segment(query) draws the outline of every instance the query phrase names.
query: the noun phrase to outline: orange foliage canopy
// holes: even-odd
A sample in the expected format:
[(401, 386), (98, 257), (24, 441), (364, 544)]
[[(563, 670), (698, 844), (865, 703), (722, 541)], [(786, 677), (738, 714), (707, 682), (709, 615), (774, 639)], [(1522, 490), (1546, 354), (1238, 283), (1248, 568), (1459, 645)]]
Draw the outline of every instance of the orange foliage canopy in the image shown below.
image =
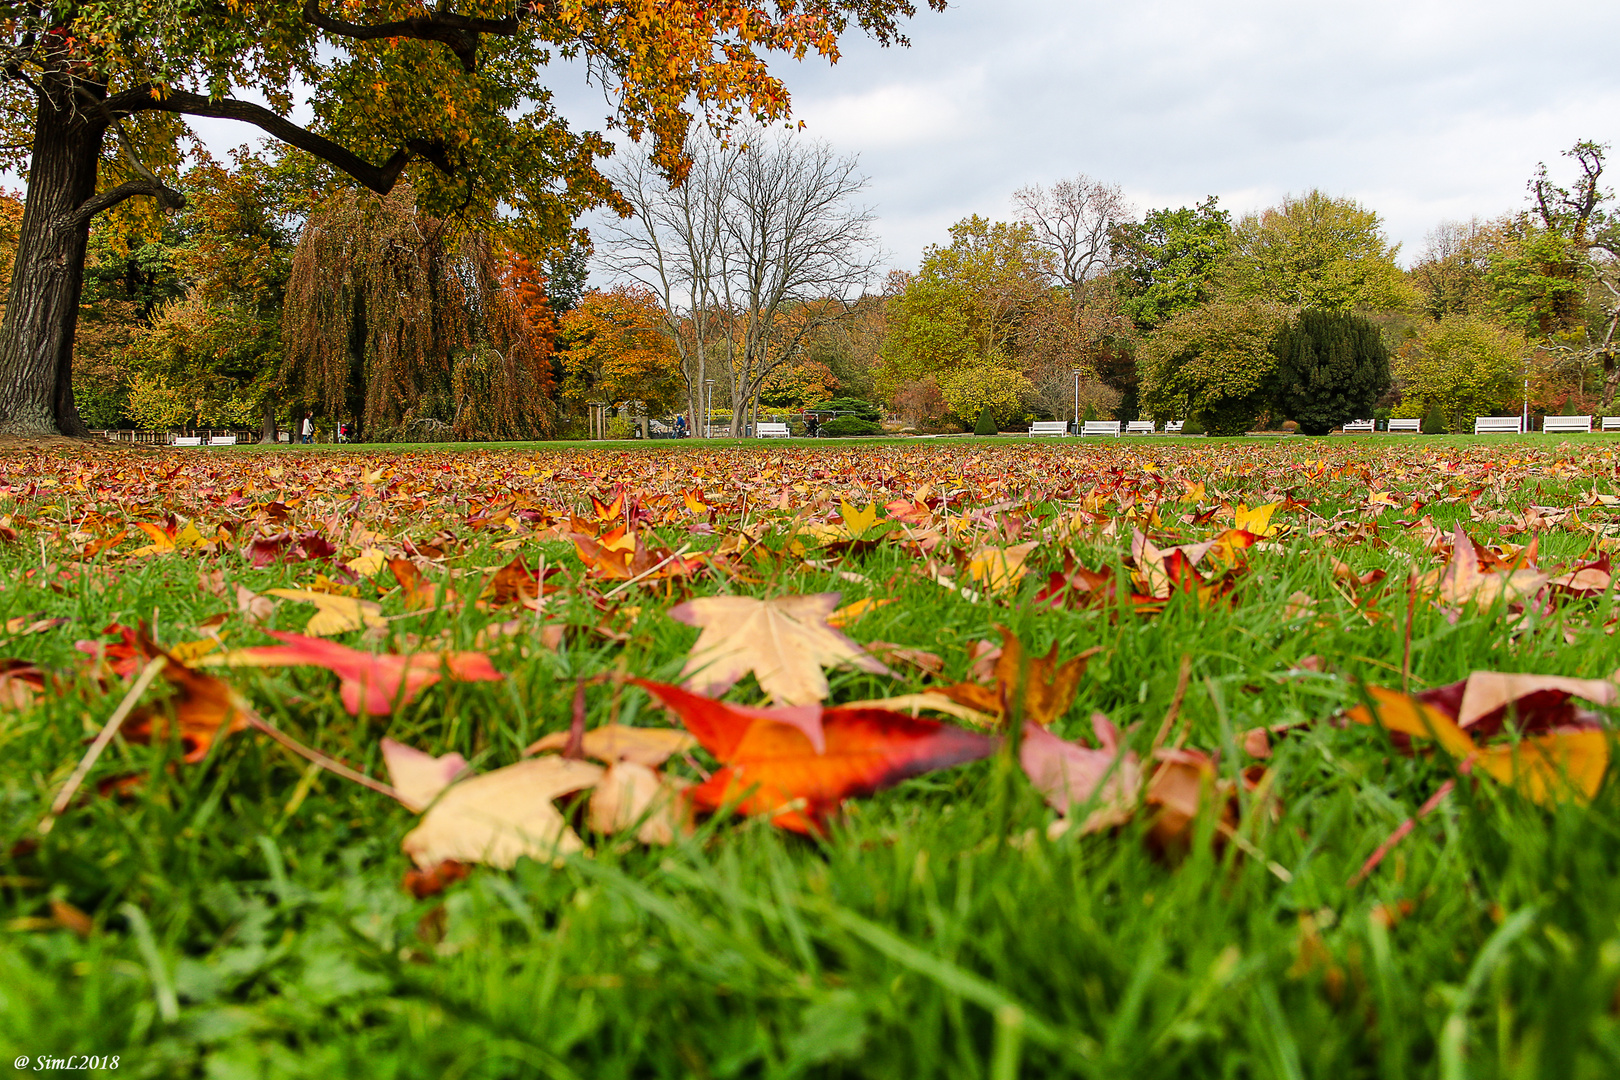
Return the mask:
[(661, 330), (665, 315), (652, 291), (641, 287), (619, 286), (607, 291), (593, 290), (585, 294), (576, 308), (562, 315), (558, 339), (566, 375), (561, 394), (567, 403), (578, 406), (593, 400), (616, 404), (627, 401), (642, 401), (653, 416), (673, 408), (683, 395), (680, 361), (674, 344)]

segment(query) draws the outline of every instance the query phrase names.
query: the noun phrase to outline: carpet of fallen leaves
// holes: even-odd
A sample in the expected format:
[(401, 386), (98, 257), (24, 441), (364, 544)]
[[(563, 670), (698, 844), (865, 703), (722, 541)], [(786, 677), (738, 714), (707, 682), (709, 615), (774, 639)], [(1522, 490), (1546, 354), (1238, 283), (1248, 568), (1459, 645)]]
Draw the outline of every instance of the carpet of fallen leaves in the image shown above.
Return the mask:
[[(1458, 788), (1487, 784), (1539, 807), (1590, 801), (1608, 774), (1616, 683), (1610, 556), (1620, 538), (1617, 449), (1595, 440), (1473, 444), (1336, 440), (703, 447), (663, 449), (221, 453), (62, 448), (7, 453), (0, 478), (0, 539), (11, 574), (1, 593), (0, 732), (19, 739), (38, 710), (82, 726), (84, 742), (50, 777), (50, 804), (8, 822), (10, 859), (20, 867), (94, 800), (138, 799), (157, 769), (203, 769), (228, 740), (273, 739), (304, 768), (368, 787), (420, 817), (394, 838), (407, 888), (420, 897), (455, 888), (479, 863), (508, 870), (524, 857), (545, 864), (604, 843), (669, 844), (752, 815), (806, 836), (827, 835), (860, 799), (918, 776), (1002, 756), (1050, 808), (1047, 836), (1139, 837), (1172, 866), (1196, 842), (1232, 847), (1289, 881), (1266, 842), (1286, 803), (1309, 795), (1269, 770), (1278, 745), (1315, 726), (1361, 731), (1390, 752), (1442, 762), (1427, 790), (1402, 793), (1418, 809), (1375, 850), (1356, 852), (1361, 882)], [(1263, 633), (1288, 644), (1286, 666), (1242, 679), (1312, 685), (1319, 708), (1244, 720), (1235, 732), (1191, 719), (1188, 696), (1225, 708), (1200, 659), (1228, 636)], [(1139, 677), (1168, 708), (1150, 718), (1099, 695), (1087, 668), (1120, 663), (1117, 643), (1162, 619), (1188, 627), (1200, 646)], [(1479, 630), (1485, 651), (1449, 680), (1456, 659), (1426, 653), (1435, 623)], [(59, 898), (37, 916), (41, 928), (86, 918)], [(516, 743), (489, 737), (506, 710), (523, 714)], [(153, 745), (144, 769), (112, 745)]]
[[(557, 649), (569, 634), (625, 642), (638, 623), (663, 617), (703, 628), (680, 673), (687, 690), (619, 672), (650, 692), (712, 757), (702, 783), (656, 772), (677, 746), (636, 761), (626, 748), (588, 752), (583, 682), (569, 740), (538, 745), (544, 756), (470, 780), (459, 753), (429, 769), (436, 781), (378, 788), (429, 814), (403, 845), (425, 872), (447, 859), (503, 864), (583, 846), (554, 801), (593, 788), (589, 823), (600, 833), (635, 826), (643, 837), (672, 838), (698, 812), (764, 813), (788, 828), (815, 832), (851, 797), (926, 771), (990, 755), (1006, 733), (1034, 784), (1060, 813), (1083, 807), (1088, 832), (1154, 812), (1157, 840), (1172, 847), (1212, 791), (1222, 799), (1214, 748), (1187, 747), (1169, 715), (1142, 758), (1099, 711), (1091, 740), (1063, 741), (1048, 729), (1074, 705), (1086, 659), (1026, 658), (1014, 633), (969, 644), (972, 675), (951, 684), (925, 611), (913, 612), (911, 641), (858, 643), (841, 630), (894, 599), (900, 577), (921, 580), (991, 613), (999, 609), (1094, 610), (1107, 620), (1152, 618), (1174, 601), (1239, 610), (1261, 574), (1254, 557), (1293, 552), (1329, 565), (1332, 592), (1290, 594), (1285, 612), (1304, 632), (1325, 618), (1385, 620), (1412, 603), (1434, 604), (1452, 620), (1486, 613), (1511, 625), (1608, 596), (1618, 512), (1613, 451), (1436, 449), (1374, 453), (1328, 446), (1314, 459), (1279, 446), (1200, 444), (1143, 452), (1131, 447), (889, 448), (852, 452), (754, 447), (709, 452), (286, 454), (35, 453), (6, 463), (4, 538), (40, 556), (17, 587), (116, 593), (118, 575), (151, 559), (195, 564), (197, 590), (220, 601), (221, 612), (160, 645), (146, 624), (79, 627), (86, 667), (102, 686), (160, 660), (173, 693), (164, 709), (129, 698), (121, 735), (147, 741), (177, 727), (188, 763), (203, 759), (218, 733), (266, 724), (215, 669), (310, 665), (334, 672), (349, 714), (385, 715), (442, 679), (497, 681), (500, 642)], [(1614, 682), (1518, 676), (1468, 708), (1470, 692), (1448, 686), (1413, 698), (1387, 689), (1351, 716), (1439, 746), (1538, 800), (1591, 796), (1608, 765), (1603, 720), (1569, 702), (1613, 703)], [(824, 668), (849, 667), (904, 684), (906, 667), (922, 689), (832, 707)], [(20, 708), (60, 677), (20, 655), (6, 659), (5, 699)], [(411, 630), (416, 615), (439, 610), (475, 619), (473, 651)], [(1404, 577), (1349, 567), (1341, 553), (1395, 546), (1411, 563)], [(1269, 740), (1289, 727), (1246, 735), (1246, 785), (1263, 791)], [(829, 573), (864, 595), (841, 606), (841, 593), (794, 593), (804, 571)], [(245, 570), (296, 566), (301, 588), (250, 589)], [(1546, 533), (1578, 537), (1580, 554), (1553, 565), (1537, 549)], [(63, 621), (19, 615), (6, 624), (17, 646)], [(280, 604), (311, 611), (297, 634), (265, 626)], [(904, 560), (881, 581), (865, 572), (872, 552), (888, 547)], [(750, 708), (716, 702), (751, 673)], [(1510, 713), (1513, 741), (1477, 748), (1469, 733), (1501, 735)], [(547, 556), (546, 541), (571, 545), (572, 557)], [(1116, 559), (1081, 553), (1113, 542)], [(281, 644), (238, 646), (266, 633)], [(1410, 642), (1400, 679), (1410, 687)]]

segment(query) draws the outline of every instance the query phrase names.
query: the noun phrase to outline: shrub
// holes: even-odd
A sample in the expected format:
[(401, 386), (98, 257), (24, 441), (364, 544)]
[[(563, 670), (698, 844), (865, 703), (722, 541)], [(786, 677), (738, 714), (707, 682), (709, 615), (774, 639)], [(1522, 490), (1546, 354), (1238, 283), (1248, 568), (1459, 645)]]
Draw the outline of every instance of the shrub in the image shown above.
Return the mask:
[(881, 419), (881, 412), (877, 406), (865, 400), (849, 397), (838, 397), (814, 406), (815, 411), (832, 411), (852, 414), (857, 418), (875, 423)]
[(1290, 433), (1296, 433), (1301, 430), (1300, 424), (1292, 420), (1287, 420), (1282, 423), (1281, 430)]
[(1192, 417), (1185, 420), (1182, 430), (1182, 435), (1202, 435), (1206, 434), (1206, 429), (1197, 417)]
[(974, 434), (981, 436), (995, 435), (999, 434), (999, 428), (995, 417), (991, 409), (986, 406), (980, 413), (974, 428)]
[(1205, 433), (1214, 436), (1242, 436), (1252, 429), (1258, 417), (1258, 411), (1252, 399), (1236, 398), (1223, 400), (1212, 404), (1195, 414), (1195, 418)]
[(820, 434), (827, 437), (837, 437), (877, 435), (882, 433), (882, 428), (878, 423), (856, 417), (845, 416), (835, 418), (821, 425), (819, 429)]
[(1437, 400), (1430, 408), (1421, 425), (1422, 432), (1426, 434), (1445, 434), (1447, 430), (1445, 414), (1439, 402)]

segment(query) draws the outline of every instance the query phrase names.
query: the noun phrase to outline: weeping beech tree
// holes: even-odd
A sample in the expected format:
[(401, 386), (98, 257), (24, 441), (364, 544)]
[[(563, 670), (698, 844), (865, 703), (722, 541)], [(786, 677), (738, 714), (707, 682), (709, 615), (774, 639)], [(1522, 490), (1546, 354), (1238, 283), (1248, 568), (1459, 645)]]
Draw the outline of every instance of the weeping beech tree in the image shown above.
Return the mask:
[(357, 418), (362, 436), (370, 441), (422, 441), (444, 439), (534, 439), (553, 432), (550, 319), (536, 319), (533, 287), (483, 233), (453, 229), (444, 221), (418, 211), (411, 186), (402, 184), (387, 196), (343, 192), (311, 215), (294, 254), (283, 317), (283, 339), (287, 357), (283, 380), (293, 397), (318, 404), (327, 415)]

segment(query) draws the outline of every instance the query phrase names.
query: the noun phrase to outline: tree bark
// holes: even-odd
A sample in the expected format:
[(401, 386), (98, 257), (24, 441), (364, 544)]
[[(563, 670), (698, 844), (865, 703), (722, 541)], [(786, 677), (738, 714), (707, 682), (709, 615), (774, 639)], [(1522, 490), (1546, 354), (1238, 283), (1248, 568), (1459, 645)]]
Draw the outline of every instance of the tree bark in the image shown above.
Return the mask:
[(274, 444), (278, 442), (278, 432), (276, 418), (277, 405), (276, 396), (272, 391), (265, 399), (262, 420), (260, 444)]
[(89, 436), (75, 405), (71, 382), (73, 343), (81, 296), (90, 217), (83, 211), (96, 194), (97, 174), (106, 121), (74, 106), (68, 89), (40, 96), (25, 206), (10, 293), (0, 334), (0, 432), (22, 436)]

